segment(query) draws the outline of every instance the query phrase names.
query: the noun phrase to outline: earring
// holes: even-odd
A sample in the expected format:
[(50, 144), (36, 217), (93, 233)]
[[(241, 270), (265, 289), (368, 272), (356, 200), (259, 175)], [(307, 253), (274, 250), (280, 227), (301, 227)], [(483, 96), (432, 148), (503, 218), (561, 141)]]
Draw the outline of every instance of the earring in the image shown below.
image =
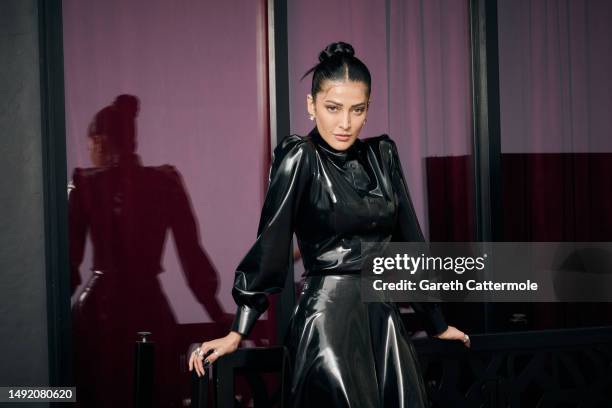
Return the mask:
[(314, 115), (309, 115), (309, 119), (312, 121), (314, 121), (315, 118)]

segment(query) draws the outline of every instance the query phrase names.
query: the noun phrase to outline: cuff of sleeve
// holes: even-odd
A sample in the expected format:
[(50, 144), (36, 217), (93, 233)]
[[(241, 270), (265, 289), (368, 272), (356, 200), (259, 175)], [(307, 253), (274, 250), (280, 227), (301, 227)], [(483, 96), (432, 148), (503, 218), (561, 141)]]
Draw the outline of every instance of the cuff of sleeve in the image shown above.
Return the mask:
[(238, 307), (231, 329), (233, 331), (235, 331), (242, 335), (244, 339), (249, 335), (254, 325), (258, 319), (261, 313), (254, 309), (244, 305)]
[(428, 326), (426, 330), (429, 336), (432, 337), (440, 334), (447, 330), (448, 326), (442, 313), (439, 307), (437, 307), (430, 311), (429, 316), (429, 322)]
[(438, 303), (416, 302), (412, 302), (411, 304), (413, 308), (421, 318), (421, 320), (427, 333), (431, 337), (440, 334), (446, 330), (448, 326)]

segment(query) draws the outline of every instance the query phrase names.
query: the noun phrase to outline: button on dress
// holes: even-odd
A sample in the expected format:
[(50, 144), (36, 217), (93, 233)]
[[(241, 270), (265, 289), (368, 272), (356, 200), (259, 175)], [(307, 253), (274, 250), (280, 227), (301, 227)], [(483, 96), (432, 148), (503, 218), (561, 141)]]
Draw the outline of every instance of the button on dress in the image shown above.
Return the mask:
[[(294, 135), (287, 137), (275, 150), (256, 240), (237, 268), (232, 294), (238, 306), (232, 329), (247, 337), (258, 317), (268, 308), (267, 295), (282, 290), (291, 258), (291, 241), (295, 232), (305, 268), (304, 288), (294, 311), (286, 341), (292, 360), (293, 373), (291, 387), (292, 407), (426, 407), (427, 400), (414, 349), (399, 316), (398, 308), (392, 303), (362, 303), (360, 292), (360, 272), (363, 261), (370, 254), (362, 252), (362, 242), (405, 242), (424, 241), (409, 195), (395, 144), (387, 135), (356, 141), (349, 149), (339, 152), (326, 143), (315, 128), (305, 137)], [(436, 303), (415, 303), (411, 305), (423, 318), (429, 335), (442, 333), (448, 327)]]

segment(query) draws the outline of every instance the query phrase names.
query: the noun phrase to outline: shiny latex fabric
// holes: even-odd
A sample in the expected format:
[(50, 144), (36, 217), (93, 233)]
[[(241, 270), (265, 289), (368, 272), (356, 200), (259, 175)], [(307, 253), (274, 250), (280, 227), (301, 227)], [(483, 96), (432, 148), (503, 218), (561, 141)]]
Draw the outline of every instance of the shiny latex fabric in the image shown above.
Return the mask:
[(365, 303), (360, 301), (360, 278), (354, 274), (306, 277), (304, 288), (292, 320), (287, 342), (292, 359), (293, 373), (291, 389), (292, 408), (314, 407), (413, 408), (427, 406), (426, 394), (413, 345), (408, 338), (395, 305), (381, 302)]
[[(337, 151), (325, 142), (315, 128), (305, 137), (294, 135), (288, 137), (275, 149), (268, 188), (259, 224), (257, 240), (237, 268), (232, 294), (239, 307), (232, 329), (247, 336), (255, 322), (268, 306), (267, 294), (280, 291), (284, 285), (290, 261), (292, 235), (296, 233), (307, 276), (359, 274), (363, 259), (368, 255), (361, 252), (361, 242), (407, 242), (422, 241), (423, 237), (407, 189), (394, 142), (386, 135), (357, 141), (347, 151)], [(442, 333), (447, 327), (437, 305), (428, 303), (413, 303), (415, 310), (425, 317), (428, 334)]]
[[(336, 406), (380, 407), (380, 400), (374, 395), (372, 404), (353, 400), (353, 395), (349, 390), (370, 390), (372, 383), (385, 387), (387, 377), (379, 378), (370, 368), (382, 364), (391, 356), (404, 368), (413, 373), (416, 363), (412, 349), (402, 332), (395, 309), (380, 303), (373, 307), (360, 303), (360, 291), (331, 291), (336, 295), (330, 299), (330, 282), (337, 278), (358, 279), (363, 261), (369, 254), (362, 253), (361, 244), (365, 242), (405, 242), (422, 241), (423, 237), (407, 189), (394, 142), (386, 135), (357, 141), (346, 151), (337, 151), (326, 143), (315, 128), (305, 137), (293, 135), (288, 137), (275, 149), (268, 189), (263, 207), (256, 241), (237, 268), (232, 294), (239, 307), (231, 329), (247, 336), (258, 318), (268, 307), (267, 294), (280, 291), (284, 285), (291, 255), (291, 242), (294, 231), (297, 237), (308, 280), (320, 279), (325, 290), (307, 290), (299, 302), (309, 307), (297, 308), (293, 318), (289, 346), (296, 352), (319, 356), (318, 365), (300, 368), (298, 359), (294, 374), (294, 395), (326, 395), (325, 390), (343, 394)], [(413, 303), (414, 309), (423, 316), (428, 334), (437, 334), (445, 330), (447, 326), (437, 304)], [(388, 383), (395, 384), (395, 396), (408, 402), (416, 392), (417, 382), (399, 378)], [(338, 360), (346, 358), (340, 351), (353, 348), (353, 340), (362, 342), (356, 350), (365, 354), (363, 364), (349, 366)], [(328, 324), (317, 324), (306, 330), (305, 325), (322, 310), (346, 309), (348, 304), (352, 313), (334, 313), (323, 319)], [(382, 351), (376, 347), (368, 349), (366, 338), (374, 332), (369, 341), (387, 347)], [(335, 331), (334, 324), (344, 327)], [(391, 342), (378, 343), (386, 338)], [(415, 404), (394, 406), (422, 406)], [(313, 377), (311, 370), (319, 373)]]

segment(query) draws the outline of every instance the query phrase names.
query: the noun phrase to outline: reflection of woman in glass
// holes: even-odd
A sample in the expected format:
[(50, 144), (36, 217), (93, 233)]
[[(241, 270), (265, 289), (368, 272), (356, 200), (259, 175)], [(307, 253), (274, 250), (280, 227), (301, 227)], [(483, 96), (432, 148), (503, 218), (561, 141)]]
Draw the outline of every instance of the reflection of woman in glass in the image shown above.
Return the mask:
[(150, 331), (156, 346), (156, 403), (164, 407), (179, 406), (180, 399), (175, 384), (179, 383), (180, 369), (176, 340), (177, 326), (173, 313), (157, 277), (162, 271), (161, 260), (168, 230), (172, 231), (178, 255), (190, 288), (214, 320), (223, 320), (223, 312), (216, 298), (217, 280), (216, 272), (200, 245), (195, 218), (179, 173), (173, 166), (143, 166), (136, 151), (136, 118), (139, 102), (135, 96), (119, 95), (113, 104), (104, 108), (95, 115), (88, 132), (90, 157), (95, 167), (75, 170), (69, 198), (70, 247), (72, 287), (73, 293), (81, 283), (79, 268), (83, 258), (86, 235), (90, 236), (93, 252), (91, 277), (81, 289), (73, 307), (74, 337), (76, 360), (76, 376), (80, 406), (89, 407), (131, 406), (133, 399), (133, 354), (137, 331)]
[[(295, 407), (422, 407), (427, 405), (425, 392), (413, 347), (400, 320), (397, 306), (389, 303), (361, 303), (359, 271), (366, 254), (361, 251), (361, 242), (422, 241), (423, 237), (407, 189), (394, 142), (386, 135), (364, 140), (357, 139), (367, 117), (371, 81), (368, 69), (354, 54), (353, 48), (347, 43), (333, 43), (320, 54), (318, 64), (309, 71), (313, 73), (312, 90), (307, 99), (308, 111), (316, 126), (307, 137), (290, 136), (275, 150), (268, 191), (263, 208), (256, 242), (237, 268), (233, 293), (239, 308), (232, 329), (226, 337), (206, 342), (190, 356), (190, 370), (194, 365), (200, 375), (204, 365), (236, 349), (241, 339), (248, 335), (256, 320), (268, 305), (266, 294), (282, 289), (289, 260), (292, 233), (296, 232), (306, 271), (304, 289), (293, 316), (287, 343), (293, 360), (292, 401)], [(428, 333), (439, 338), (461, 340), (469, 347), (469, 338), (456, 328), (447, 325), (436, 304), (414, 303), (415, 310), (426, 317)]]

